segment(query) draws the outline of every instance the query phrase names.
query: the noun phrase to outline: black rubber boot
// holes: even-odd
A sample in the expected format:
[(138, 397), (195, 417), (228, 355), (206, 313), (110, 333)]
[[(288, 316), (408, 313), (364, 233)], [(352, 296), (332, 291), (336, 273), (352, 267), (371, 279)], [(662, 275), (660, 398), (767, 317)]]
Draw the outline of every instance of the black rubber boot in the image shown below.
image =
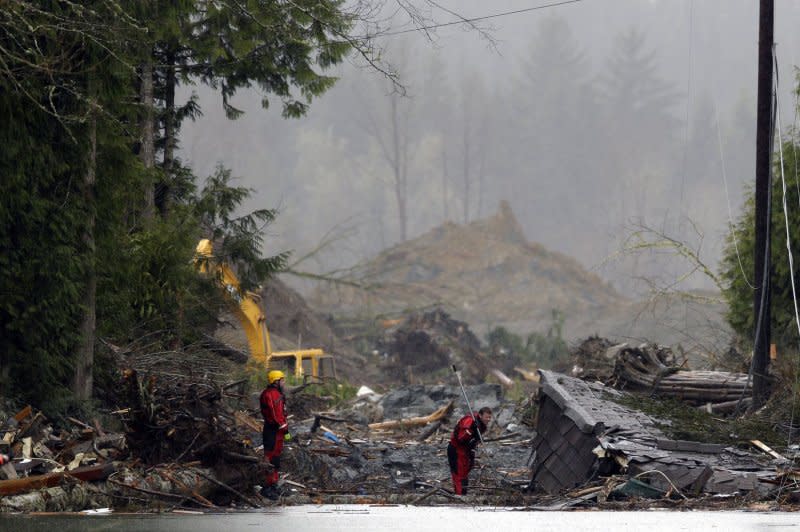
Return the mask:
[(275, 485), (271, 485), (269, 486), (265, 486), (259, 491), (260, 495), (271, 500), (276, 500), (281, 496)]

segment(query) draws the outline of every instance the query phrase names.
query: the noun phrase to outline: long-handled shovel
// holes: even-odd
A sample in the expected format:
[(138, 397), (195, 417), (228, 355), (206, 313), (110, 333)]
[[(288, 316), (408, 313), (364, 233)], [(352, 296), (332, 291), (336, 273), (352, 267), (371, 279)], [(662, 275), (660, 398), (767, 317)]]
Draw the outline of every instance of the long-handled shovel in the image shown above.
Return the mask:
[(461, 379), (461, 375), (454, 363), (451, 367), (457, 378), (468, 409), (469, 414), (473, 417), (476, 426), (476, 430), (479, 436), (481, 443), (485, 445), (481, 432), (478, 427), (478, 421), (475, 417), (475, 414), (471, 406), (467, 395)]
[[(461, 379), (461, 375), (454, 364), (451, 367), (457, 378), (469, 412), (475, 421), (475, 427), (482, 445), (481, 447), (482, 453), (486, 458), (491, 458), (487, 449), (480, 429), (479, 428), (478, 421), (475, 417), (475, 414), (472, 408)], [(481, 467), (479, 476), (477, 480), (479, 482), (483, 472), (483, 467)]]

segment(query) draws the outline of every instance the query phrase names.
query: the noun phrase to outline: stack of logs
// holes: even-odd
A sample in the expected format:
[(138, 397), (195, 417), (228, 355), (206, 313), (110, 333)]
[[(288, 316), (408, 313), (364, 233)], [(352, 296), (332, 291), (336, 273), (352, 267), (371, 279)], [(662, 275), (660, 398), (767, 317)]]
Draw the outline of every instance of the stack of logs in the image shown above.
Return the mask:
[(578, 377), (597, 379), (618, 389), (640, 392), (683, 400), (713, 413), (728, 413), (746, 408), (751, 400), (751, 386), (747, 374), (718, 371), (687, 370), (684, 362), (679, 364), (670, 348), (653, 344), (643, 344), (634, 348), (626, 344), (613, 345), (605, 339), (590, 338), (575, 350), (576, 357), (573, 375)]

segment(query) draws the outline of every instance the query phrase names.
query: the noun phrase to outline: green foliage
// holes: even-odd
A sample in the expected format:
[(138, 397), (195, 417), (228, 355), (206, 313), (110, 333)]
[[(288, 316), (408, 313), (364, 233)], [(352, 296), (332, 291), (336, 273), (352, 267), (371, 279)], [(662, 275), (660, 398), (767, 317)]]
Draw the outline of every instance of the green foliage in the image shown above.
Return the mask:
[[(726, 285), (723, 293), (728, 305), (727, 319), (734, 331), (751, 346), (754, 335), (753, 289), (754, 275), (754, 225), (755, 207), (752, 187), (748, 192), (742, 212), (734, 227), (734, 234), (729, 234), (721, 265), (721, 276)], [(771, 259), (772, 263), (771, 282), (772, 311), (771, 320), (772, 340), (783, 350), (788, 347), (795, 350), (800, 340), (795, 322), (794, 307), (786, 239), (786, 223), (784, 218), (780, 160), (776, 157), (773, 173), (773, 184), (771, 194)], [(786, 194), (792, 250), (795, 261), (795, 269), (800, 259), (800, 196), (800, 178), (797, 171), (799, 161), (800, 140), (796, 131), (783, 140), (784, 173), (787, 189)], [(795, 277), (795, 285), (800, 288), (800, 278)]]
[[(344, 38), (353, 23), (344, 12), (344, 2), (340, 0), (296, 0), (288, 4), (268, 1), (251, 1), (233, 4), (212, 2), (198, 2), (195, 7), (202, 16), (193, 18), (193, 24), (187, 28), (191, 33), (190, 46), (194, 62), (187, 72), (191, 76), (197, 76), (202, 82), (220, 90), (224, 108), (229, 118), (236, 118), (242, 113), (231, 104), (230, 99), (238, 89), (256, 85), (264, 95), (261, 105), (266, 109), (269, 105), (269, 95), (275, 95), (281, 100), (283, 116), (294, 119), (305, 114), (313, 97), (320, 95), (334, 84), (335, 78), (323, 75), (319, 72), (341, 62), (351, 47)], [(295, 96), (293, 89), (299, 91), (299, 96)]]
[(497, 327), (488, 334), (487, 339), (490, 351), (494, 354), (518, 359), (524, 363), (532, 363), (542, 368), (551, 368), (558, 363), (564, 360), (568, 354), (568, 346), (563, 337), (563, 330), (564, 316), (560, 311), (552, 309), (552, 322), (544, 334), (536, 332), (530, 333), (525, 340), (520, 336), (513, 333), (502, 327)]
[(742, 214), (734, 227), (733, 232), (728, 234), (722, 261), (722, 270), (720, 276), (726, 284), (723, 294), (728, 306), (726, 317), (728, 322), (737, 334), (746, 339), (752, 339), (754, 334), (753, 293), (751, 286), (753, 281), (754, 241), (754, 199), (751, 187), (748, 192)]
[(565, 319), (563, 313), (553, 308), (551, 324), (544, 335), (534, 332), (529, 335), (527, 341), (528, 348), (535, 354), (540, 367), (552, 367), (560, 361), (567, 357), (568, 353), (568, 347), (566, 342), (563, 337), (563, 326)]
[[(81, 138), (81, 127), (74, 127), (72, 133), (54, 122), (50, 115), (30, 104), (29, 97), (16, 91), (12, 80), (0, 75), (0, 144), (0, 232), (0, 291), (0, 389), (5, 394), (14, 394), (26, 401), (50, 402), (67, 393), (73, 362), (71, 354), (79, 339), (78, 327), (82, 313), (81, 298), (85, 284), (84, 273), (89, 266), (89, 259), (82, 244), (82, 223), (90, 207), (81, 202), (80, 184), (85, 167), (81, 145), (74, 142), (75, 137)], [(75, 101), (62, 100), (60, 110), (71, 114)]]
[(241, 204), (253, 190), (242, 187), (231, 186), (231, 171), (219, 165), (213, 175), (207, 178), (205, 186), (193, 206), (200, 222), (203, 233), (215, 243), (215, 255), (220, 260), (237, 266), (237, 275), (243, 290), (251, 289), (272, 274), (284, 268), (290, 253), (286, 252), (270, 257), (262, 257), (263, 236), (264, 228), (275, 219), (276, 211), (271, 209), (260, 209), (245, 215), (235, 215)]
[(325, 381), (324, 383), (310, 386), (309, 393), (319, 397), (329, 398), (332, 402), (331, 407), (335, 407), (346, 402), (355, 397), (359, 387), (344, 381)]
[(487, 336), (487, 341), (491, 352), (497, 355), (507, 355), (516, 356), (527, 361), (532, 361), (533, 355), (528, 351), (528, 347), (522, 337), (511, 332), (504, 327), (500, 326), (491, 330)]
[(98, 296), (101, 333), (113, 337), (126, 333), (128, 340), (137, 335), (157, 333), (155, 337), (169, 343), (191, 341), (198, 336), (198, 329), (207, 328), (213, 320), (217, 310), (223, 303), (219, 290), (209, 281), (198, 275), (193, 264), (194, 251), (200, 237), (211, 236), (217, 242), (218, 258), (236, 266), (245, 289), (259, 283), (283, 266), (287, 254), (263, 258), (261, 248), (265, 226), (274, 219), (274, 211), (263, 210), (250, 214), (235, 216), (235, 210), (249, 197), (250, 189), (230, 187), (230, 171), (219, 166), (215, 175), (209, 177), (204, 188), (197, 194), (192, 193), (181, 203), (175, 204), (166, 218), (159, 218), (144, 228), (125, 234), (117, 234), (118, 241), (104, 250), (103, 263), (109, 267), (102, 276)]
[[(164, 153), (175, 148), (181, 120), (200, 116), (194, 98), (181, 106), (173, 101), (176, 84), (200, 81), (220, 90), (228, 115), (238, 114), (229, 101), (238, 89), (258, 85), (264, 94), (278, 96), (286, 116), (302, 116), (311, 100), (329, 88), (335, 80), (319, 72), (341, 62), (350, 47), (342, 37), (352, 24), (340, 0), (298, 0), (289, 4), (256, 0), (229, 4), (194, 0), (92, 0), (88, 2), (29, 2), (10, 0), (0, 12), (0, 222), (0, 392), (54, 412), (75, 409), (69, 389), (81, 340), (79, 330), (85, 318), (96, 308), (96, 334), (121, 343), (145, 337), (168, 345), (191, 341), (214, 319), (222, 300), (216, 287), (196, 275), (191, 260), (199, 238), (212, 237), (222, 258), (236, 267), (246, 290), (285, 266), (286, 255), (262, 257), (263, 231), (277, 213), (265, 208), (243, 216), (239, 210), (251, 191), (231, 185), (231, 172), (220, 166), (198, 193), (194, 174), (172, 158), (164, 169), (145, 169), (134, 152), (143, 139), (137, 128), (143, 117), (136, 70), (149, 61), (154, 66), (156, 130), (171, 128), (172, 138), (156, 140), (156, 148)], [(143, 218), (145, 193), (158, 183), (163, 216), (151, 222)], [(89, 298), (92, 278), (96, 280), (96, 301)]]
[(770, 421), (760, 417), (751, 416), (739, 418), (723, 419), (692, 407), (687, 407), (687, 403), (676, 399), (657, 397), (647, 397), (639, 395), (630, 395), (618, 400), (618, 402), (633, 409), (642, 411), (664, 421), (658, 427), (673, 439), (733, 445), (748, 445), (749, 440), (758, 439), (774, 447), (785, 445), (787, 439), (775, 430), (775, 425)]

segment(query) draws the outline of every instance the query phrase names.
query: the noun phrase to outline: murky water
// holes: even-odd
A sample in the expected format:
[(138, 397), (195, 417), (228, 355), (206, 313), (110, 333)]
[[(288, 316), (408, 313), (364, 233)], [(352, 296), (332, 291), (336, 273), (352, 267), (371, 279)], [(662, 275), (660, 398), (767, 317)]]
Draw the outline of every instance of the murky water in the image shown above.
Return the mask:
[(479, 530), (508, 532), (521, 530), (541, 532), (590, 531), (709, 531), (769, 531), (800, 528), (800, 516), (794, 513), (774, 512), (684, 512), (662, 511), (622, 512), (578, 511), (570, 512), (534, 512), (503, 508), (378, 506), (358, 505), (336, 506), (330, 505), (314, 506), (273, 507), (264, 511), (228, 514), (182, 515), (106, 515), (100, 516), (72, 515), (0, 516), (0, 530), (20, 532), (46, 530), (52, 532), (91, 531), (184, 531), (188, 532), (258, 530), (304, 532), (348, 531), (448, 531)]

